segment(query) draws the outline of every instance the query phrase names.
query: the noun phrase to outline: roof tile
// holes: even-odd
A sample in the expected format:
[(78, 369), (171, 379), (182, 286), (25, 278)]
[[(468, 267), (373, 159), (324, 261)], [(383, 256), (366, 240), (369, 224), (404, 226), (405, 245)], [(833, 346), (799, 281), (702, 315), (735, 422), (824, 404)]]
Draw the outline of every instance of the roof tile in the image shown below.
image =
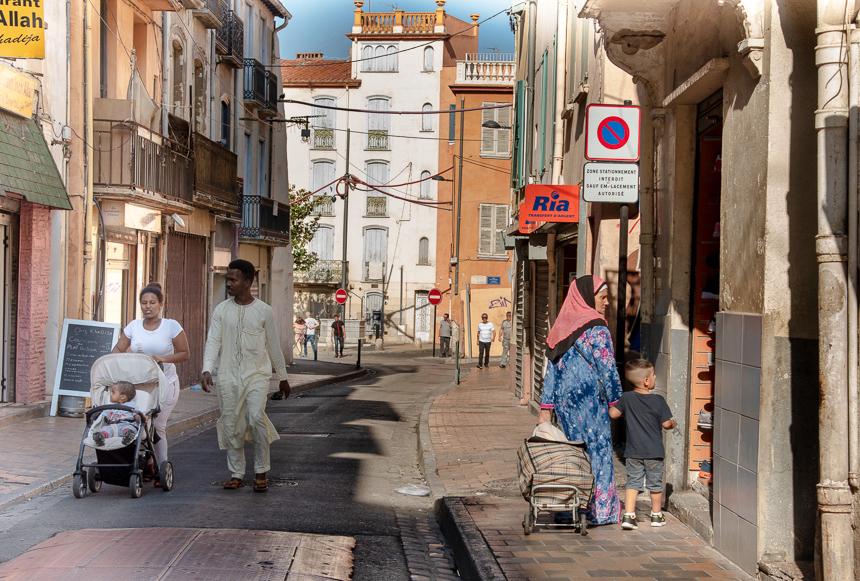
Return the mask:
[(284, 86), (306, 87), (319, 86), (343, 86), (348, 85), (352, 87), (360, 86), (361, 81), (352, 77), (351, 62), (347, 60), (301, 59), (294, 59), (290, 60), (284, 59), (281, 63), (282, 82)]

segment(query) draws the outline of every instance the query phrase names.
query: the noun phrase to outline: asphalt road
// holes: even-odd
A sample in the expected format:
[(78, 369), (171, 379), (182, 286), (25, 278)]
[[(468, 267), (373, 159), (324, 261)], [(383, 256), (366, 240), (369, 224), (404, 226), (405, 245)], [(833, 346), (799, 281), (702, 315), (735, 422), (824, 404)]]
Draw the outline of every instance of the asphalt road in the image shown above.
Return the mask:
[[(76, 501), (67, 486), (0, 513), (0, 562), (14, 558), (28, 548), (61, 531), (88, 528), (175, 527), (239, 528), (344, 535), (356, 537), (354, 579), (409, 579), (399, 523), (427, 520), (433, 509), (430, 499), (397, 494), (394, 489), (407, 484), (424, 482), (418, 463), (418, 424), (422, 408), (434, 390), (452, 380), (452, 368), (426, 359), (386, 353), (371, 356), (367, 363), (375, 374), (360, 381), (315, 389), (283, 402), (269, 402), (269, 415), (282, 437), (272, 445), (272, 486), (267, 494), (254, 494), (249, 486), (237, 491), (222, 491), (221, 482), (228, 477), (225, 454), (218, 450), (215, 429), (208, 429), (171, 446), (170, 454), (176, 468), (176, 487), (170, 494), (147, 486), (141, 499), (130, 499), (128, 489), (104, 485), (102, 492)], [(253, 469), (251, 446), (247, 449), (249, 478)]]

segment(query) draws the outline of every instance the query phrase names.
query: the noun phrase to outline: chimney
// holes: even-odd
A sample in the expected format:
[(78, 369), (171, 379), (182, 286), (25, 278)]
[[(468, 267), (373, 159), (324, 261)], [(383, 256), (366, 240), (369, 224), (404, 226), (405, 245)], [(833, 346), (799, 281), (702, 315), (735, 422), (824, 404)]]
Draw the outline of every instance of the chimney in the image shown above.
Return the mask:
[(296, 58), (300, 60), (318, 60), (323, 59), (325, 53), (319, 52), (308, 52), (304, 53), (297, 53)]

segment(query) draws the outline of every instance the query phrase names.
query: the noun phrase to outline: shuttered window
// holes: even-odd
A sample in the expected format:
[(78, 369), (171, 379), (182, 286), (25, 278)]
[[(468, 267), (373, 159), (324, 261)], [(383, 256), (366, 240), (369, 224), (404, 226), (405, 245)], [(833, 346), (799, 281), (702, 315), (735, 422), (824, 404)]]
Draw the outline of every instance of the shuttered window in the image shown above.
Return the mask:
[(334, 228), (330, 226), (320, 225), (315, 233), (309, 247), (310, 251), (316, 255), (319, 260), (334, 260)]
[(433, 110), (432, 104), (426, 102), (422, 107), (422, 111), (425, 112), (422, 116), (421, 127), (421, 131), (432, 132), (434, 128), (433, 115), (428, 112)]
[(525, 184), (524, 158), (526, 153), (524, 149), (526, 127), (525, 126), (525, 117), (526, 105), (525, 101), (526, 87), (526, 82), (519, 79), (516, 83), (515, 110), (515, 129), (512, 166), (512, 187), (516, 189), (522, 188)]
[(480, 256), (496, 256), (503, 257), (507, 255), (504, 246), (504, 231), (508, 224), (508, 206), (496, 204), (480, 204), (479, 232), (479, 247), (478, 251)]
[(434, 48), (429, 46), (424, 49), (423, 56), (423, 71), (429, 72), (434, 70)]
[(431, 178), (431, 173), (426, 170), (421, 172), (421, 177), (419, 198), (424, 199), (432, 199), (433, 180), (429, 178)]
[(426, 237), (422, 237), (419, 241), (419, 250), (418, 265), (429, 265), (429, 239)]
[(361, 68), (362, 72), (397, 72), (397, 45), (376, 45), (368, 44), (362, 46), (361, 57)]
[[(495, 109), (486, 109), (482, 110), (481, 156), (490, 157), (509, 157), (511, 152), (510, 142), (511, 128), (511, 107), (506, 107)], [(482, 107), (490, 107), (496, 105), (503, 105), (506, 103), (482, 103)], [(490, 128), (483, 125), (488, 123), (496, 123), (500, 128)]]
[(381, 280), (384, 278), (387, 259), (387, 230), (383, 228), (367, 228), (364, 232), (364, 280)]
[(334, 121), (335, 111), (332, 109), (327, 109), (316, 107), (319, 105), (329, 107), (335, 107), (335, 99), (331, 97), (318, 97), (313, 100), (315, 106), (312, 113), (313, 117), (311, 121), (312, 127), (329, 129), (334, 128), (335, 124)]
[[(319, 160), (312, 163), (312, 182), (311, 187), (314, 192), (335, 180), (335, 162), (328, 160)], [(329, 185), (328, 187), (318, 192), (317, 195), (334, 195), (334, 185)]]

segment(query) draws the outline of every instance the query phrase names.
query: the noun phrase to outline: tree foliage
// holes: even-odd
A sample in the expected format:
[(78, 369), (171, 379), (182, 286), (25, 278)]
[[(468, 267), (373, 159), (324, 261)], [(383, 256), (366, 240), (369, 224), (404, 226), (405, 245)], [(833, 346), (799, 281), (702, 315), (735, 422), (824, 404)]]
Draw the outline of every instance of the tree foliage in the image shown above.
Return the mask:
[(317, 256), (309, 250), (309, 246), (319, 226), (320, 217), (314, 214), (314, 208), (317, 202), (316, 196), (312, 196), (304, 201), (295, 202), (308, 195), (309, 191), (291, 186), (290, 191), (290, 238), (295, 271), (307, 271), (317, 262)]

